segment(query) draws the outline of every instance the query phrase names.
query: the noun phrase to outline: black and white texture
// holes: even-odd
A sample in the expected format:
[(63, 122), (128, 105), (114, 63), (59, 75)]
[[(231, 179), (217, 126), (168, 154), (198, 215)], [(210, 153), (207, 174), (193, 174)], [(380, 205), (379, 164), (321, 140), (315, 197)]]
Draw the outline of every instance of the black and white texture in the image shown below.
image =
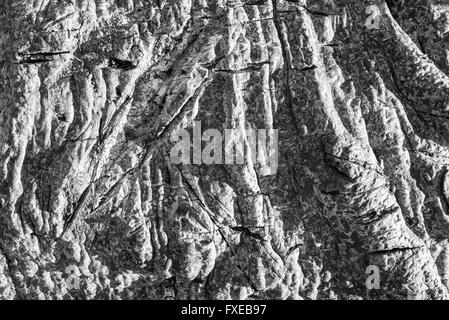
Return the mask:
[[(1, 0), (0, 9), (0, 299), (445, 299), (449, 296), (449, 0)], [(262, 176), (251, 161), (233, 165), (179, 165), (170, 160), (171, 133), (196, 121), (201, 121), (203, 129), (278, 129), (279, 165), (276, 174)], [(378, 28), (367, 27), (369, 6), (377, 8)], [(367, 270), (378, 270), (378, 279), (371, 284)]]

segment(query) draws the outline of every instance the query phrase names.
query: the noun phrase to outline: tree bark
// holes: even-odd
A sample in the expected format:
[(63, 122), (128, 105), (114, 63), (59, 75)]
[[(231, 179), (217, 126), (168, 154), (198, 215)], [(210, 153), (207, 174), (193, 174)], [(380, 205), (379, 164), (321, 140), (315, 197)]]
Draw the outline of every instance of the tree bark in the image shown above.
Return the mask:
[[(449, 53), (449, 2), (445, 0), (158, 0), (5, 0), (0, 3), (0, 293), (1, 299), (447, 299), (449, 274)], [(195, 134), (214, 129), (224, 137), (227, 128), (242, 133), (246, 151), (256, 146), (250, 132), (278, 130), (278, 167), (268, 172), (256, 159), (245, 158), (243, 164), (207, 164), (195, 161), (203, 149), (193, 149), (189, 165), (173, 162), (174, 135), (183, 127), (195, 141)]]

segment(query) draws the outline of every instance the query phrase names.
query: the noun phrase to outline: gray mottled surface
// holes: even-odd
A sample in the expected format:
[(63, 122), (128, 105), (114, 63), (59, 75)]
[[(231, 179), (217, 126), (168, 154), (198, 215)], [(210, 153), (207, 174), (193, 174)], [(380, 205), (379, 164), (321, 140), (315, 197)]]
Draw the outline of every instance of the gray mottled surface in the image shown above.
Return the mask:
[[(1, 0), (0, 5), (0, 295), (1, 299), (368, 299), (448, 299), (449, 261), (449, 0), (380, 1), (365, 0)], [(254, 165), (175, 165), (169, 160), (170, 134), (177, 128), (188, 125), (199, 120), (204, 128), (275, 128), (279, 130), (279, 169), (276, 175), (260, 176)], [(381, 19), (379, 30), (366, 28), (367, 6), (377, 5)], [(369, 265), (380, 269), (380, 288), (368, 290), (365, 282)]]

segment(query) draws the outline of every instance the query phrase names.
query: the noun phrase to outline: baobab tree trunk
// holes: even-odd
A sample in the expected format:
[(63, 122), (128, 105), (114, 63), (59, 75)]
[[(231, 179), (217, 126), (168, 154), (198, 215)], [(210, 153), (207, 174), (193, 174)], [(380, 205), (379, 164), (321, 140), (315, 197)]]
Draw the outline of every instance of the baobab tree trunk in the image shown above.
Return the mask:
[[(0, 298), (7, 299), (448, 299), (449, 166), (449, 0), (364, 0), (7, 0), (0, 2)], [(189, 148), (183, 163), (173, 161), (173, 149), (181, 129), (192, 142), (207, 130), (217, 139), (231, 129), (241, 135), (244, 150), (261, 150), (251, 132), (264, 132), (274, 147), (276, 166), (267, 169), (259, 157), (246, 157), (243, 163), (203, 163), (210, 135), (197, 150)]]

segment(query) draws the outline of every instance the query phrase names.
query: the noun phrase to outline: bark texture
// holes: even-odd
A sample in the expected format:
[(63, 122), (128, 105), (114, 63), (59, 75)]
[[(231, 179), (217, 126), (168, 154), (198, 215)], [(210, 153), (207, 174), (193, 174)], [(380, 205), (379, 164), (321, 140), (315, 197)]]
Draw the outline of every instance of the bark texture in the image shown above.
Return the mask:
[[(1, 0), (0, 5), (0, 295), (1, 299), (443, 299), (449, 299), (449, 1), (443, 0), (143, 0)], [(251, 161), (241, 165), (174, 165), (170, 159), (172, 131), (189, 125), (200, 120), (204, 129), (279, 129), (279, 168), (276, 175), (264, 176)], [(366, 270), (370, 265), (380, 269), (380, 287), (368, 291)], [(380, 29), (366, 28), (369, 5), (379, 8)]]

